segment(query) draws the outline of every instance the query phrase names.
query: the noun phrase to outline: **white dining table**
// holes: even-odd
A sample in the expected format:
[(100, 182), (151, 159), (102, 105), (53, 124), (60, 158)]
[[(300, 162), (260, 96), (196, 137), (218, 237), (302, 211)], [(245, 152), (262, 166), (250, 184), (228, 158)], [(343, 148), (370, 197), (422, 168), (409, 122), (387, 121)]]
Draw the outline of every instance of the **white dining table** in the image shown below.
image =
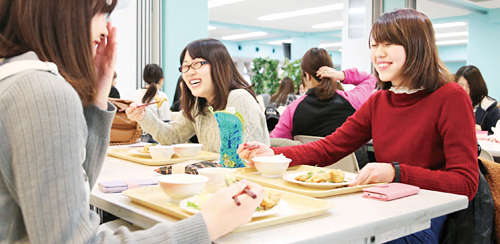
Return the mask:
[(479, 145), (480, 143), (481, 148), (486, 150), (491, 153), (493, 157), (500, 157), (500, 143), (490, 141), (486, 140), (478, 140)]
[[(416, 195), (391, 201), (382, 201), (373, 199), (363, 198), (361, 193), (354, 193), (323, 198), (320, 199), (333, 203), (334, 207), (330, 209), (323, 215), (249, 231), (229, 234), (215, 241), (215, 243), (338, 243), (381, 243), (401, 237), (430, 227), (430, 219), (467, 208), (468, 200), (465, 196), (426, 190), (422, 190)], [(91, 192), (90, 204), (142, 228), (147, 229), (160, 222), (175, 223), (178, 219), (133, 202), (127, 197), (120, 193), (104, 193), (96, 185)], [(97, 182), (115, 180), (154, 179), (161, 175), (153, 171), (159, 166), (147, 166), (107, 156)]]

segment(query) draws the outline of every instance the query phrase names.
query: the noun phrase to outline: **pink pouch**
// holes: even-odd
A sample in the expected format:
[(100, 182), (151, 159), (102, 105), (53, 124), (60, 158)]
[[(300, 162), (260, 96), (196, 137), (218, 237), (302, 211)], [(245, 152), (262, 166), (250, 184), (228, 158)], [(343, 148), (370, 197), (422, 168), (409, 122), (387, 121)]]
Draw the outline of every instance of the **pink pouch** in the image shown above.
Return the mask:
[(420, 188), (415, 186), (410, 185), (401, 183), (391, 183), (384, 185), (379, 185), (363, 189), (364, 192), (363, 197), (371, 198), (388, 201), (408, 196), (416, 194), (419, 192)]

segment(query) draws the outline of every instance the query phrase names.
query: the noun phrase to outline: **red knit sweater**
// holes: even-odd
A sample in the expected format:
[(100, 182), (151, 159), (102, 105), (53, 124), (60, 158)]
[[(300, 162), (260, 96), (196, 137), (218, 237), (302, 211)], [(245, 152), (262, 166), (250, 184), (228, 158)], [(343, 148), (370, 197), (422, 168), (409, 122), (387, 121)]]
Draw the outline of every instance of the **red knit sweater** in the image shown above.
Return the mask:
[(474, 126), (475, 122), (473, 110), (469, 97), (457, 83), (447, 83), (431, 94), (423, 90), (413, 94), (398, 94), (385, 90), (374, 93), (367, 102), (338, 129), (332, 134), (322, 140), (302, 145), (278, 148), (273, 148), (276, 154), (282, 153), (293, 161), (291, 165), (305, 164), (323, 166), (329, 165), (351, 153), (372, 139), (377, 161), (382, 163), (399, 162), (401, 170), (401, 182), (417, 186), (426, 189), (465, 195), (471, 200), (474, 196), (477, 190), (479, 178), (479, 170), (477, 160), (477, 144)]

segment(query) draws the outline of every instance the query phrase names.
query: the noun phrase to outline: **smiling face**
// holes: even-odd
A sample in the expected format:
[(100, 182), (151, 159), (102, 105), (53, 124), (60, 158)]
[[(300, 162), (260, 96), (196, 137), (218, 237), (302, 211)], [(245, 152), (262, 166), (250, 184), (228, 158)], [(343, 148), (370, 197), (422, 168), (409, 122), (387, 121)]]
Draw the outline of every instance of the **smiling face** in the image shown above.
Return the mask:
[(380, 80), (386, 82), (392, 82), (392, 86), (397, 86), (401, 85), (403, 77), (401, 76), (406, 59), (406, 53), (404, 47), (401, 45), (397, 45), (385, 42), (378, 43), (371, 39), (370, 46), (370, 57), (373, 64), (379, 75)]
[[(190, 90), (194, 97), (202, 97), (206, 99), (210, 103), (213, 101), (215, 94), (214, 86), (211, 75), (211, 64), (205, 64), (200, 67), (201, 68), (195, 69), (191, 67), (186, 73), (182, 73), (183, 79), (186, 85)], [(197, 58), (193, 59), (190, 55), (187, 50), (183, 62), (182, 66), (188, 66), (195, 62), (202, 62), (207, 60), (201, 58)]]
[(95, 56), (96, 55), (96, 51), (97, 45), (101, 42), (101, 38), (104, 38), (108, 36), (108, 31), (106, 27), (106, 14), (102, 13), (100, 13), (95, 15), (92, 19), (91, 24), (91, 34), (93, 50), (93, 55)]

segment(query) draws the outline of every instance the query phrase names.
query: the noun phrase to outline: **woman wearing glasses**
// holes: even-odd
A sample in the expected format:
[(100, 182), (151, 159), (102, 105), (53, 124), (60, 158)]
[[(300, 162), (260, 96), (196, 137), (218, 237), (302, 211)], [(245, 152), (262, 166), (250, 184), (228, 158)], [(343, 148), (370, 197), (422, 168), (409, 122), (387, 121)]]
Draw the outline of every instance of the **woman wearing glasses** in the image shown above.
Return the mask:
[(226, 48), (220, 41), (213, 39), (201, 39), (192, 42), (185, 47), (181, 54), (180, 59), (181, 66), (179, 70), (182, 74), (184, 82), (180, 83), (182, 87), (181, 105), (183, 109), (182, 116), (179, 116), (169, 124), (163, 123), (148, 111), (143, 108), (137, 108), (137, 104), (132, 104), (126, 111), (129, 118), (139, 122), (143, 129), (150, 134), (159, 142), (166, 145), (187, 142), (193, 135), (197, 135), (199, 143), (203, 144), (203, 150), (218, 153), (220, 146), (220, 138), (218, 124), (214, 116), (208, 111), (211, 106), (214, 111), (223, 110), (227, 107), (233, 107), (242, 114), (244, 121), (244, 141), (258, 141), (269, 146), (270, 140), (264, 115), (258, 104), (253, 90), (238, 72)]

